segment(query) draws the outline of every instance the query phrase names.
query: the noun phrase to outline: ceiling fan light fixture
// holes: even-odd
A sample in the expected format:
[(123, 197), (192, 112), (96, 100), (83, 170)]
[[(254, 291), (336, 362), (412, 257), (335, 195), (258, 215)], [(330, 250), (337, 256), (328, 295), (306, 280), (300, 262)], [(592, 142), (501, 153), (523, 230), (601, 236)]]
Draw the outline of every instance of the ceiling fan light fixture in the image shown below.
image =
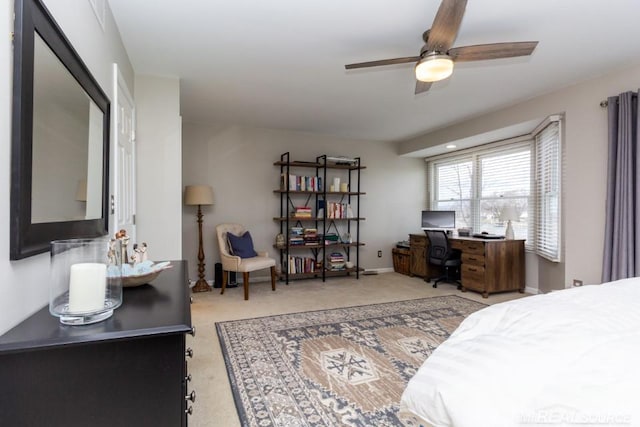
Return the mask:
[(425, 82), (436, 82), (447, 78), (453, 73), (453, 60), (447, 55), (433, 53), (427, 55), (416, 64), (415, 71), (416, 79)]

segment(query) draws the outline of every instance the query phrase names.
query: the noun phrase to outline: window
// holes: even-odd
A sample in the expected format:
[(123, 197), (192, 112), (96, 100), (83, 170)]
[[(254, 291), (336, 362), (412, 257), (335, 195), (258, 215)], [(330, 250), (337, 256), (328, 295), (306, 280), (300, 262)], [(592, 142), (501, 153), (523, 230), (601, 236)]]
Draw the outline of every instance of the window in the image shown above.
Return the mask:
[(456, 160), (435, 165), (434, 176), (437, 183), (436, 190), (436, 200), (432, 205), (432, 209), (437, 210), (452, 210), (456, 212), (456, 228), (472, 227), (473, 223), (472, 202), (472, 180), (473, 176), (471, 159), (456, 159)]
[(526, 239), (526, 248), (553, 261), (560, 261), (560, 176), (561, 171), (559, 118), (553, 117), (546, 121), (531, 135), (459, 152), (428, 159), (430, 190), (430, 208), (436, 210), (456, 210), (456, 228), (469, 227), (475, 232), (484, 231), (500, 235), (504, 234), (510, 216), (516, 239)]
[(528, 239), (528, 225), (531, 185), (531, 141), (506, 148), (478, 150), (468, 155), (435, 161), (431, 163), (434, 184), (431, 208), (437, 210), (456, 210), (456, 228), (470, 227), (476, 232), (485, 231), (495, 234), (503, 234), (507, 225), (503, 215), (506, 206), (514, 207), (518, 215), (518, 220), (512, 222), (516, 238)]

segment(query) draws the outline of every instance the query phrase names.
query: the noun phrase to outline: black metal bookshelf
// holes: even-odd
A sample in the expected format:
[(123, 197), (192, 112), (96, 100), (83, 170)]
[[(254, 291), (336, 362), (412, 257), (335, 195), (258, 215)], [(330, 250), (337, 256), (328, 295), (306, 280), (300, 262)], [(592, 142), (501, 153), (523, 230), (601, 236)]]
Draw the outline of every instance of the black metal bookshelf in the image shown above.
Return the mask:
[[(288, 284), (290, 280), (316, 278), (323, 278), (350, 275), (354, 274), (357, 280), (362, 270), (359, 261), (360, 247), (365, 245), (360, 240), (360, 223), (365, 220), (360, 214), (360, 197), (367, 194), (361, 191), (361, 171), (367, 167), (361, 165), (360, 157), (338, 162), (329, 160), (327, 155), (318, 156), (314, 162), (292, 161), (290, 153), (286, 151), (274, 165), (280, 167), (281, 187), (273, 192), (280, 195), (280, 216), (272, 218), (280, 223), (280, 232), (285, 237), (283, 246), (274, 245), (280, 252), (281, 278)], [(290, 179), (293, 170), (313, 170), (315, 179), (321, 178), (322, 182), (321, 188), (292, 190)], [(301, 253), (305, 250), (310, 251), (316, 268), (314, 272), (301, 272), (291, 273), (289, 268), (290, 256), (294, 252)], [(291, 227), (310, 228), (309, 224), (313, 224), (317, 234), (323, 238), (319, 241), (311, 244), (291, 244)], [(346, 170), (348, 191), (328, 191), (327, 170)], [(328, 269), (327, 256), (335, 251), (340, 251), (344, 256), (345, 262), (353, 262), (353, 268)], [(328, 208), (332, 202), (347, 206), (347, 215), (334, 218), (329, 216)], [(297, 206), (309, 207), (312, 200), (311, 216), (295, 216)], [(334, 233), (338, 239), (335, 243), (326, 244), (328, 233)], [(319, 217), (318, 212), (321, 200), (324, 205), (323, 215)], [(350, 241), (344, 241), (341, 236), (356, 234)]]

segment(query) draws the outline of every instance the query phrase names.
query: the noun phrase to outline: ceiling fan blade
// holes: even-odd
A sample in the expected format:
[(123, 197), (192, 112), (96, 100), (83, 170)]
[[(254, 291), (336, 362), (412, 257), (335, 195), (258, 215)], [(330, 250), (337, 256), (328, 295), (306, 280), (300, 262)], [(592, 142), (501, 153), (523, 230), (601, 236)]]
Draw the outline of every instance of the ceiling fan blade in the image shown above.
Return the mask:
[(476, 45), (453, 48), (448, 51), (448, 55), (456, 62), (472, 61), (496, 59), (531, 55), (538, 43), (537, 41), (530, 41), (526, 42), (512, 42)]
[(421, 58), (418, 56), (413, 56), (411, 57), (405, 57), (374, 61), (359, 63), (349, 64), (345, 65), (345, 69), (353, 69), (371, 67), (386, 65), (400, 64), (407, 63), (417, 62)]
[(416, 83), (415, 94), (417, 94), (428, 91), (430, 88), (432, 84), (432, 82), (424, 82), (416, 79)]
[(427, 46), (428, 50), (444, 53), (450, 48), (457, 36), (464, 13), (466, 8), (467, 0), (442, 0), (432, 26), (428, 33)]

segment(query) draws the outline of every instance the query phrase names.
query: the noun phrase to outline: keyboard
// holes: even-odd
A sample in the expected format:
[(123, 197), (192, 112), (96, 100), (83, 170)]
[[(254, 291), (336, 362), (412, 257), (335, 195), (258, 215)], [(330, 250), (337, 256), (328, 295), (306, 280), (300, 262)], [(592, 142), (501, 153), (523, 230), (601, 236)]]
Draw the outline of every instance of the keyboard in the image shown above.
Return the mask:
[(487, 239), (504, 239), (504, 235), (488, 234), (476, 233), (472, 235), (474, 238)]

